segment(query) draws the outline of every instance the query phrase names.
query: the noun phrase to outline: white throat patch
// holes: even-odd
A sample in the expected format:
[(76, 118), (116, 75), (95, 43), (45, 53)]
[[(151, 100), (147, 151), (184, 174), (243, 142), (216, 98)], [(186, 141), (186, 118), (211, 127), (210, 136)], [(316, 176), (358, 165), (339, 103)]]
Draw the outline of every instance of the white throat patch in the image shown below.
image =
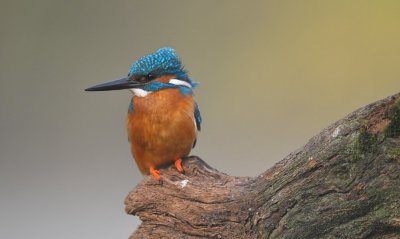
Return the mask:
[(177, 79), (172, 79), (168, 82), (171, 84), (182, 86), (183, 86), (187, 87), (191, 89), (192, 88), (191, 84), (185, 81)]
[(128, 89), (132, 91), (134, 95), (140, 97), (144, 97), (148, 95), (148, 94), (153, 92), (148, 91), (138, 88), (131, 88), (133, 89)]

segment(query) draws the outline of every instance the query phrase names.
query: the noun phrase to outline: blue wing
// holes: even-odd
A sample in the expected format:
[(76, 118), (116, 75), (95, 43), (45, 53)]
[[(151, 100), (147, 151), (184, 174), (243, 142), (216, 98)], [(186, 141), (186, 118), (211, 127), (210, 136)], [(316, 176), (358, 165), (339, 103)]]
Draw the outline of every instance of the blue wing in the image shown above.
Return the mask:
[(201, 126), (202, 120), (199, 109), (198, 105), (195, 101), (194, 115), (197, 129), (199, 131), (201, 130)]
[[(202, 120), (199, 109), (198, 105), (195, 101), (194, 110), (194, 116), (197, 130), (199, 131), (201, 130), (201, 126)], [(193, 147), (193, 148), (195, 147), (197, 139), (197, 136), (194, 142)]]

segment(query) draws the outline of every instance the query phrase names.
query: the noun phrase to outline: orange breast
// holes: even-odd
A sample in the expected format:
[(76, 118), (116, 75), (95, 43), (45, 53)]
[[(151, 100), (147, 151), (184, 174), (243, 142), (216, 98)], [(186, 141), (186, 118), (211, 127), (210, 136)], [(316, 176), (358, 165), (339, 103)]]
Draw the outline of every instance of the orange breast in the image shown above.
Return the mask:
[(149, 172), (149, 167), (156, 167), (167, 163), (172, 162), (178, 158), (188, 156), (190, 152), (197, 134), (196, 127), (194, 121), (194, 98), (190, 95), (186, 96), (180, 93), (179, 89), (175, 88), (161, 90), (151, 93), (145, 97), (134, 96), (132, 104), (135, 113), (128, 112), (127, 124), (128, 136), (131, 146), (132, 153), (140, 171), (144, 174)]

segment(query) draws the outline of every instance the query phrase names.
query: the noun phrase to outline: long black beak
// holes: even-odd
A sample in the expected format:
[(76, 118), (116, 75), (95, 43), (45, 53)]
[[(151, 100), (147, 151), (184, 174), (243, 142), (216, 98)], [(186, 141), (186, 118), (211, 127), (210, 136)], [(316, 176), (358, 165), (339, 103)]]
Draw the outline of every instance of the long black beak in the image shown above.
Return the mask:
[(143, 86), (144, 84), (130, 79), (127, 77), (120, 79), (104, 83), (93, 86), (86, 89), (84, 90), (87, 91), (100, 91), (119, 90), (133, 88), (137, 88)]

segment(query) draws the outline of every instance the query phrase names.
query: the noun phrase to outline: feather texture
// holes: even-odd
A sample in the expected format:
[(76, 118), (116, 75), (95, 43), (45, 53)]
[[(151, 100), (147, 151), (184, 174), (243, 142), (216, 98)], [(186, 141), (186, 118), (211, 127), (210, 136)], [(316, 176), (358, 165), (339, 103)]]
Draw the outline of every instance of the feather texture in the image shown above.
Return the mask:
[(132, 102), (134, 113), (128, 112), (127, 127), (129, 139), (133, 156), (139, 168), (142, 173), (148, 173), (150, 167), (155, 167), (172, 162), (179, 158), (188, 156), (195, 141), (197, 134), (197, 129), (195, 123), (195, 105), (192, 95), (182, 95), (178, 88), (169, 88), (171, 89), (160, 90), (152, 93), (145, 97), (133, 97)]
[(174, 49), (166, 47), (160, 49), (156, 52), (152, 54), (143, 57), (135, 62), (132, 66), (129, 71), (128, 77), (148, 75), (150, 74), (155, 75), (159, 77), (167, 75), (173, 75), (177, 78), (185, 81), (189, 83), (195, 88), (199, 83), (194, 83), (188, 76), (181, 63), (180, 58), (176, 54)]

